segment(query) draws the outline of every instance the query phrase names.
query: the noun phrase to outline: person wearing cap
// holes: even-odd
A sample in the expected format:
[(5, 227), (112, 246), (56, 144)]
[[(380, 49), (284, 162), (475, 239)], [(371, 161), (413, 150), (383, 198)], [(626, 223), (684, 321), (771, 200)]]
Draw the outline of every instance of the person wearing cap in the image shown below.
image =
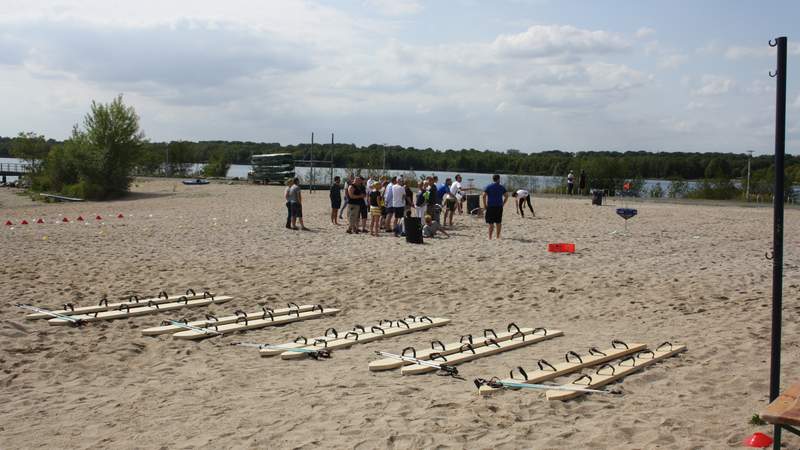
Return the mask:
[(496, 240), (501, 238), (503, 208), (508, 198), (508, 193), (506, 189), (500, 182), (500, 174), (494, 174), (492, 178), (493, 182), (485, 187), (482, 197), (485, 209), (485, 220), (489, 227), (489, 240), (491, 240), (494, 231), (496, 228)]

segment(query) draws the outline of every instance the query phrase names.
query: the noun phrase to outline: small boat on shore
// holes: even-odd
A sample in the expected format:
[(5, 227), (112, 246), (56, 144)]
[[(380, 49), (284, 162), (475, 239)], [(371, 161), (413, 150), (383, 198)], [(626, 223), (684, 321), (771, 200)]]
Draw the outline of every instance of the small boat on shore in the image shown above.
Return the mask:
[(195, 179), (191, 180), (184, 180), (181, 182), (185, 185), (205, 185), (209, 184), (209, 180), (198, 179)]

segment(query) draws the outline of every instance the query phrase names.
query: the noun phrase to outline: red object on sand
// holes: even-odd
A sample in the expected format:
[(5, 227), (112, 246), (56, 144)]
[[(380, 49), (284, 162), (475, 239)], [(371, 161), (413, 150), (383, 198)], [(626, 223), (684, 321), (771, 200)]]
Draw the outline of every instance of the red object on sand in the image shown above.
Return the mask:
[(124, 217), (122, 213), (119, 213), (117, 217), (117, 218), (121, 218), (120, 219)]
[(69, 222), (68, 218), (66, 217), (65, 216), (62, 220), (62, 222)]
[(42, 218), (38, 218), (36, 222), (38, 224), (44, 224), (44, 220)]
[(769, 446), (773, 443), (773, 439), (767, 435), (761, 432), (757, 432), (744, 440), (743, 445), (754, 448), (765, 448)]
[(25, 225), (29, 224), (26, 219), (25, 221), (24, 218), (21, 222), (21, 225)]
[(102, 220), (102, 217), (100, 215), (96, 215), (95, 220)]
[(575, 243), (553, 243), (548, 245), (548, 252), (558, 252), (575, 253)]
[(5, 223), (6, 226), (10, 226), (14, 224), (9, 220), (8, 219)]
[(79, 217), (75, 220), (79, 221), (83, 221), (85, 220), (81, 217), (83, 216), (77, 216)]

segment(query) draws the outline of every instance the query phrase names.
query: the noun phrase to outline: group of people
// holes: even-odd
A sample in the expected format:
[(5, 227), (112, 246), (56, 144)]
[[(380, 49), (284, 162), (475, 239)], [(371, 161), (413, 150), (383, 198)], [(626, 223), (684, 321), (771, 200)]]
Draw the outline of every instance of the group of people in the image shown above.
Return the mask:
[[(350, 175), (342, 186), (342, 178), (336, 175), (330, 188), (330, 223), (337, 225), (347, 213), (347, 234), (368, 233), (373, 236), (379, 236), (382, 231), (394, 233), (396, 237), (405, 235), (404, 217), (419, 217), (423, 222), (422, 237), (431, 238), (440, 235), (449, 237), (445, 227), (452, 227), (455, 213), (463, 214), (466, 200), (466, 193), (462, 186), (462, 177), (447, 178), (440, 184), (437, 176), (429, 176), (422, 180), (415, 191), (403, 176), (372, 178)], [(493, 175), (492, 182), (483, 191), (482, 198), (485, 220), (489, 227), (489, 239), (501, 237), (503, 210), (509, 196), (507, 189), (501, 184), (499, 175)], [(303, 222), (302, 197), (298, 178), (288, 180), (285, 195), (287, 211), (286, 228), (299, 229), (307, 230)], [(516, 212), (524, 218), (524, 205), (535, 216), (530, 193), (521, 189), (510, 194), (516, 199)]]
[[(330, 189), (331, 211), (331, 222), (338, 225), (346, 210), (348, 218), (348, 226), (346, 232), (351, 234), (368, 233), (377, 237), (381, 231), (392, 232), (397, 236), (405, 234), (403, 217), (419, 217), (424, 221), (423, 236), (434, 237), (438, 234), (449, 236), (443, 225), (453, 226), (453, 218), (456, 211), (462, 212), (465, 199), (461, 184), (461, 176), (456, 174), (455, 181), (449, 177), (440, 185), (436, 176), (430, 176), (420, 182), (416, 194), (403, 176), (383, 177), (376, 179), (350, 175), (342, 188), (341, 178), (336, 176)], [(444, 222), (440, 215), (444, 209)], [(344, 201), (341, 200), (344, 191)]]

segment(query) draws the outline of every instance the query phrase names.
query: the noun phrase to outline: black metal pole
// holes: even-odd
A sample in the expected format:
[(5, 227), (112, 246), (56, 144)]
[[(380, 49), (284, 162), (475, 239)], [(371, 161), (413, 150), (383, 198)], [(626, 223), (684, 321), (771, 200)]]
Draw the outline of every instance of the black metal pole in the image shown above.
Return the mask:
[[(775, 75), (770, 72), (770, 76), (777, 76), (776, 99), (775, 152), (775, 182), (774, 186), (773, 251), (772, 259), (773, 265), (771, 349), (770, 374), (770, 389), (769, 398), (771, 402), (778, 397), (780, 389), (780, 371), (782, 312), (783, 242), (784, 201), (784, 170), (785, 136), (786, 88), (787, 37), (778, 37), (774, 43), (770, 41), (770, 46), (777, 46), (777, 67)], [(779, 449), (781, 445), (781, 425), (774, 425), (774, 434), (773, 449)]]

